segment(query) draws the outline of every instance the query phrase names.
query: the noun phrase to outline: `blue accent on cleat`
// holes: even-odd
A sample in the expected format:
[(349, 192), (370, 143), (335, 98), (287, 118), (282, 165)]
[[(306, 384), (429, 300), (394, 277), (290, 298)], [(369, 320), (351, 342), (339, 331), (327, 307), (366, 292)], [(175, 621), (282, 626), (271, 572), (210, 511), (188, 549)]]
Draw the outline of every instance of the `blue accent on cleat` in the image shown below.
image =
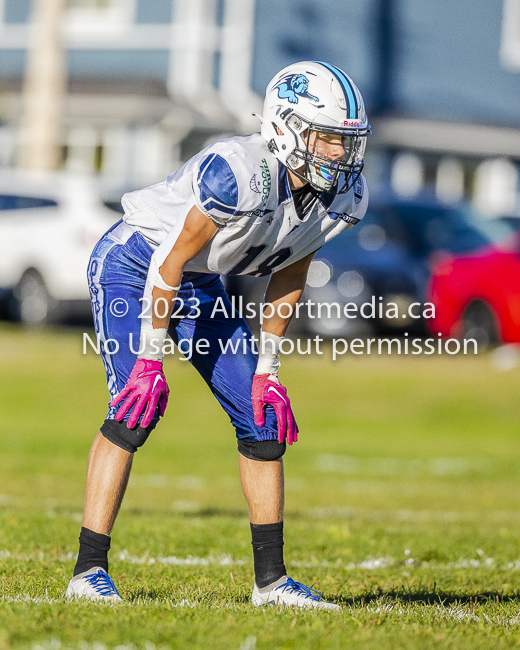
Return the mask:
[(100, 568), (96, 573), (82, 577), (84, 580), (90, 584), (97, 594), (105, 597), (117, 595), (119, 597), (121, 597), (114, 583), (108, 574)]
[(322, 593), (318, 592), (318, 591), (308, 587), (302, 583), (295, 581), (288, 577), (286, 582), (276, 587), (275, 591), (282, 590), (282, 592), (288, 591), (297, 595), (303, 596), (304, 598), (316, 601), (321, 601), (323, 596)]

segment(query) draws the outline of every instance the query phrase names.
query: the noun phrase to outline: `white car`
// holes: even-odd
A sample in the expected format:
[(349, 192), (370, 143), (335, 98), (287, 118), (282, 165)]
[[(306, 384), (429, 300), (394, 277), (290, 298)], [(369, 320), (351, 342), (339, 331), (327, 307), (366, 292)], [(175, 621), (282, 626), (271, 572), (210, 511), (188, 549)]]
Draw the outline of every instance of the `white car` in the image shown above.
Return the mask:
[(37, 325), (62, 319), (72, 315), (89, 313), (89, 297), (86, 273), (89, 257), (96, 242), (105, 231), (120, 218), (116, 211), (106, 206), (100, 198), (94, 178), (56, 174), (27, 174), (8, 170), (0, 172), (0, 289), (11, 316), (17, 317), (25, 324)]

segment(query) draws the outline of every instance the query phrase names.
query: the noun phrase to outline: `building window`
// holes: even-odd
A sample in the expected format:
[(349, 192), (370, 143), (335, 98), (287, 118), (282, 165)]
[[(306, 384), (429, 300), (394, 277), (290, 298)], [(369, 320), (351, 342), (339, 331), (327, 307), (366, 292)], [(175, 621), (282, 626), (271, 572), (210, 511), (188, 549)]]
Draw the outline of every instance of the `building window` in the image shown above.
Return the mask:
[(402, 197), (410, 198), (416, 196), (423, 189), (425, 178), (425, 171), (424, 166), (420, 158), (415, 154), (403, 152), (396, 155), (393, 162), (391, 174), (391, 180), (392, 188), (396, 194)]
[(476, 169), (475, 184), (475, 189), (473, 200), (476, 206), (484, 215), (489, 217), (516, 214), (518, 204), (518, 170), (515, 163), (505, 158), (484, 160)]
[(465, 176), (463, 164), (459, 160), (452, 158), (444, 157), (438, 163), (436, 175), (436, 195), (440, 202), (448, 204), (453, 204), (461, 201), (464, 197), (464, 184)]
[(503, 9), (501, 47), (500, 56), (503, 66), (512, 71), (520, 71), (520, 0), (504, 0)]

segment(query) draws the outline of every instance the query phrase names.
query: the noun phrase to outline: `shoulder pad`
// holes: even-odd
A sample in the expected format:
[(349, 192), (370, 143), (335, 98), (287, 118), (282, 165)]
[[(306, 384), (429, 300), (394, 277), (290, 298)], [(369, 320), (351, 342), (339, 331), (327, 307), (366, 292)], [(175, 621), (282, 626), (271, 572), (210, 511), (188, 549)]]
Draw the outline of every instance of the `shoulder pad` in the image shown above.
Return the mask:
[(331, 218), (335, 219), (340, 218), (352, 225), (358, 223), (364, 216), (367, 208), (369, 195), (366, 180), (363, 175), (360, 175), (352, 187), (347, 193), (336, 195), (326, 208)]
[(197, 206), (204, 213), (211, 218), (219, 225), (223, 225), (231, 219), (241, 216), (260, 207), (266, 192), (263, 187), (262, 168), (244, 148), (236, 143), (227, 141), (218, 144), (209, 152), (203, 156), (194, 180), (194, 188)]

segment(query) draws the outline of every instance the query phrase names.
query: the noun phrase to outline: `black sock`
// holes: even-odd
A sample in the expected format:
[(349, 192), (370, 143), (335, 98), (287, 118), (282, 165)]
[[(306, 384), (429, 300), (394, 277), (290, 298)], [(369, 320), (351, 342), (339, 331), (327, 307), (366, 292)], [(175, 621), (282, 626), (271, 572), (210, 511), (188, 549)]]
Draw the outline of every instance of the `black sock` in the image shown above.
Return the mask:
[(99, 566), (108, 572), (108, 559), (107, 555), (110, 548), (111, 539), (110, 536), (94, 532), (82, 526), (79, 538), (80, 546), (76, 565), (74, 569), (73, 576), (75, 576), (94, 567)]
[(286, 574), (286, 570), (283, 558), (283, 522), (260, 525), (251, 524), (252, 544), (253, 548), (254, 562), (255, 582), (259, 588), (266, 587)]

